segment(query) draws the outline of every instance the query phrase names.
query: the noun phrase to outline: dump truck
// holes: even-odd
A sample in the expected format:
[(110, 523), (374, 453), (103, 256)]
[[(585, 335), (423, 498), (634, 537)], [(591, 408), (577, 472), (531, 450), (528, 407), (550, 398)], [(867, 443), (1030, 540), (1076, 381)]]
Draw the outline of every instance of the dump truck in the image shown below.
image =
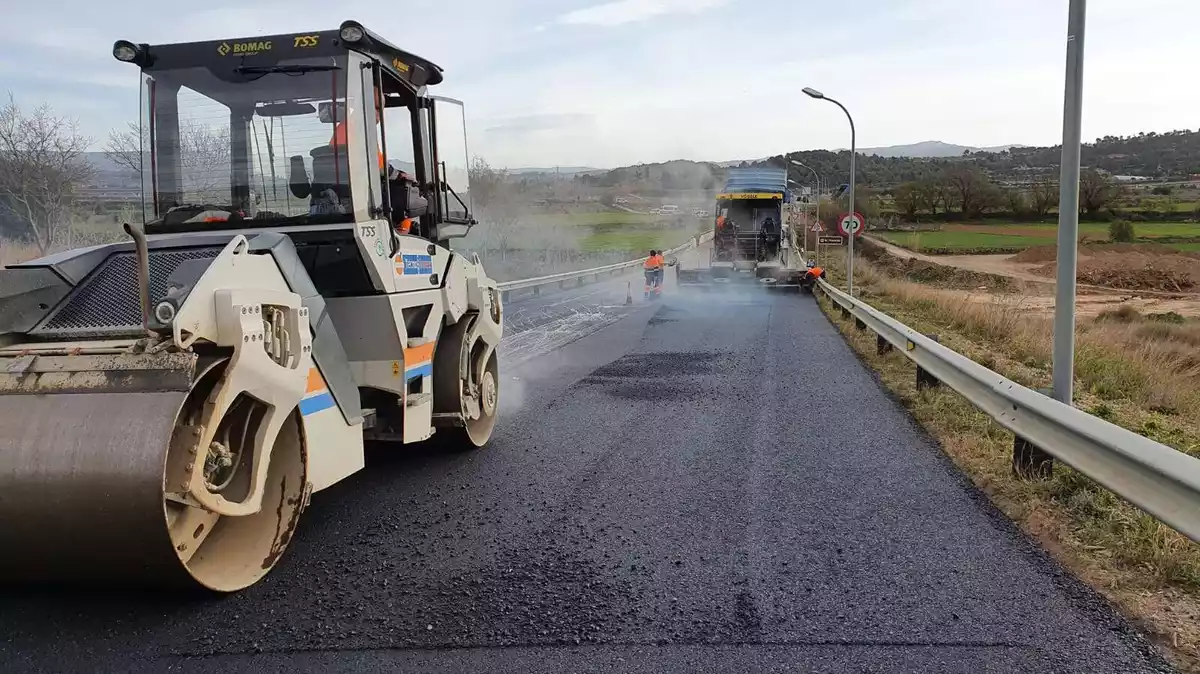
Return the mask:
[(366, 442), (384, 452), (424, 441), (446, 451), (483, 448), (493, 435), (499, 403), (498, 347), (503, 333), (501, 295), (476, 255), (464, 256), (449, 246), (476, 223), (472, 216), (463, 105), (428, 91), (444, 80), (441, 67), (397, 47), (353, 20), (337, 29), (179, 44), (114, 43), (113, 57), (140, 70), (143, 202), (141, 222), (124, 225), (128, 240), (56, 254), (0, 269), (0, 580), (9, 583), (178, 586), (232, 593), (262, 580), (283, 555), (312, 496), (364, 469)]
[(677, 281), (681, 287), (710, 287), (733, 283), (753, 283), (773, 288), (798, 289), (805, 274), (805, 263), (797, 246), (795, 233), (784, 218), (784, 204), (791, 202), (786, 169), (768, 168), (730, 168), (722, 192), (717, 195), (713, 227), (714, 236), (707, 267), (678, 268)]

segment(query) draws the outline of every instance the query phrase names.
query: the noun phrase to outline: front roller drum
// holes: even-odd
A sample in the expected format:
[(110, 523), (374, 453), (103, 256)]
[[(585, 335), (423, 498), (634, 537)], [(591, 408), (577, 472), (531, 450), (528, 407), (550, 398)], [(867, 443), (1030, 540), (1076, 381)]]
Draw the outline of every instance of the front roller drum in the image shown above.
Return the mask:
[[(240, 590), (262, 578), (275, 564), (293, 535), (306, 494), (304, 450), (300, 426), (294, 415), (282, 427), (269, 458), (267, 484), (261, 510), (248, 516), (222, 517), (183, 502), (174, 486), (165, 484), (168, 466), (188, 459), (188, 438), (196, 435), (194, 425), (222, 367), (213, 367), (189, 391), (166, 391), (0, 395), (0, 581), (11, 583), (88, 584), (98, 587), (163, 586), (203, 587), (224, 592)], [(254, 400), (235, 406), (217, 428), (223, 451), (212, 454), (212, 488), (237, 490), (240, 476), (247, 474), (252, 451), (241, 452), (245, 439), (254, 432)]]

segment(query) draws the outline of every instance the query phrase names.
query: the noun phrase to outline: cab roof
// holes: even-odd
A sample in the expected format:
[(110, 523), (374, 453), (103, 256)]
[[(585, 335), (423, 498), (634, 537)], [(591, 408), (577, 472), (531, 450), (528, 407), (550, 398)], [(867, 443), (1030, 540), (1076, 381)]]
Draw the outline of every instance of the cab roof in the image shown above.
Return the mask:
[[(338, 56), (352, 50), (373, 56), (395, 76), (415, 87), (440, 84), (444, 78), (441, 67), (421, 57), (401, 49), (356, 21), (345, 21), (335, 30), (287, 33), (253, 37), (155, 45), (138, 45), (146, 54), (139, 64), (146, 71), (191, 67), (199, 65), (268, 65), (285, 59)], [(350, 42), (342, 39), (342, 31), (350, 27), (362, 30), (363, 38)]]

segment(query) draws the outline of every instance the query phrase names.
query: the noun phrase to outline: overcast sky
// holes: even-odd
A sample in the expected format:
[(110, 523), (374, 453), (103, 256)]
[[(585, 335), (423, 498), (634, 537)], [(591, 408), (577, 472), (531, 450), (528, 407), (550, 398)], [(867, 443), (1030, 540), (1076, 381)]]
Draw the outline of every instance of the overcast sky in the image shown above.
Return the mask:
[[(432, 0), (371, 1), (261, 0), (257, 2), (130, 0), (115, 4), (89, 0), (9, 1), (0, 32), (0, 89), (11, 89), (23, 105), (46, 102), (77, 117), (99, 149), (109, 130), (137, 117), (136, 74), (110, 56), (114, 39), (156, 43), (331, 29), (350, 17), (446, 68), (446, 81), (435, 90), (466, 101), (471, 149), (499, 167), (583, 165), (606, 167), (679, 158), (716, 161), (765, 156), (795, 149), (848, 147), (848, 126), (836, 106), (806, 98), (799, 89), (809, 85), (841, 100), (855, 116), (859, 148), (935, 140), (978, 146), (1014, 143), (1048, 145), (1061, 141), (1067, 0), (620, 0)], [(1200, 127), (1200, 94), (1191, 36), (1200, 21), (1198, 0), (1090, 0), (1086, 45), (1084, 137)]]

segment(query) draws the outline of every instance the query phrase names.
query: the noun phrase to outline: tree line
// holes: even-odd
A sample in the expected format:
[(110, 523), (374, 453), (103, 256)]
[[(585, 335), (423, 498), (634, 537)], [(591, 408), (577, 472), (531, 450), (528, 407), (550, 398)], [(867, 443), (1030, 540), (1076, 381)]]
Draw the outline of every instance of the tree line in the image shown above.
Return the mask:
[[(978, 218), (990, 213), (1000, 212), (1019, 218), (1031, 216), (1042, 219), (1059, 206), (1060, 189), (1056, 180), (1044, 178), (1025, 186), (999, 185), (977, 166), (959, 164), (946, 166), (938, 173), (930, 177), (902, 183), (890, 190), (895, 210), (913, 220), (921, 215), (958, 214), (966, 218)], [(1111, 208), (1120, 194), (1120, 188), (1107, 176), (1094, 169), (1082, 170), (1080, 177), (1079, 198), (1080, 213), (1086, 217), (1096, 217), (1105, 209)]]

